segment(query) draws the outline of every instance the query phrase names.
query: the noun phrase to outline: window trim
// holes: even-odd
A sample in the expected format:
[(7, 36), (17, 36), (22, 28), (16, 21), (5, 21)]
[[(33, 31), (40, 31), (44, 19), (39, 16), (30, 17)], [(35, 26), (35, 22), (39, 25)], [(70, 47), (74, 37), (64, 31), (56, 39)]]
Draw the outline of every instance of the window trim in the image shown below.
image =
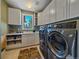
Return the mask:
[[(34, 24), (34, 20), (33, 15), (29, 14), (22, 14), (22, 30), (33, 30)], [(25, 28), (23, 27), (24, 21), (24, 16), (32, 16), (32, 27), (30, 28)]]

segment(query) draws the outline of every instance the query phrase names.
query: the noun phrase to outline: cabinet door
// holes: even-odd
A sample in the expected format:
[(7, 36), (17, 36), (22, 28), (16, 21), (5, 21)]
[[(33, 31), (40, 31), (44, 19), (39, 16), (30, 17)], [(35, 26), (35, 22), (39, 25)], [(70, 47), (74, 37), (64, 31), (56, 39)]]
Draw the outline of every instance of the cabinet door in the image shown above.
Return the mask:
[(19, 25), (21, 25), (21, 11), (19, 9), (9, 8), (8, 9), (8, 24)]
[(50, 21), (49, 19), (50, 23), (52, 23), (56, 21), (56, 9), (55, 4), (56, 4), (55, 0), (54, 0), (49, 4), (50, 10), (49, 11), (49, 15)]
[(21, 11), (17, 9), (14, 9), (14, 24), (17, 25), (21, 25)]
[(8, 8), (8, 24), (14, 24), (14, 10), (10, 8)]
[(56, 0), (56, 21), (59, 21), (67, 19), (66, 18), (66, 0)]
[(36, 44), (34, 42), (34, 35), (32, 34), (25, 34), (23, 35), (22, 36), (22, 46), (27, 46)]
[(79, 0), (70, 0), (70, 18), (76, 17), (79, 16)]
[(27, 46), (27, 39), (28, 41), (27, 35), (22, 35), (22, 47)]
[(48, 24), (49, 22), (49, 6), (47, 6), (44, 11), (43, 14), (43, 18), (44, 16), (43, 20), (44, 24)]
[(45, 10), (43, 10), (42, 13), (42, 22), (41, 22), (43, 26), (46, 22), (45, 21)]
[(43, 13), (43, 21), (42, 19), (43, 24), (46, 24), (46, 10), (44, 8)]
[(27, 36), (28, 40), (27, 41), (28, 45), (34, 45), (35, 44), (34, 39), (34, 34), (28, 34)]
[(43, 13), (41, 12), (39, 13), (38, 14), (38, 25), (42, 25), (43, 23)]
[(39, 41), (39, 32), (35, 32), (34, 35), (35, 35), (34, 38), (35, 44), (40, 44)]

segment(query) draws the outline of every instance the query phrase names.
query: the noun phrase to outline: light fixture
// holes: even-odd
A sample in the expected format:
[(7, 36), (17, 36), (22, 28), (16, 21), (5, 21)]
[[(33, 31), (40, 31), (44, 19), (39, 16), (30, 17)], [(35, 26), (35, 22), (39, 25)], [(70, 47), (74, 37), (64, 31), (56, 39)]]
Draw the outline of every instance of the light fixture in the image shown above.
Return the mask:
[(30, 3), (28, 3), (28, 8), (32, 8), (32, 4)]
[(27, 4), (27, 7), (30, 8), (32, 8), (32, 1), (30, 0), (29, 1)]

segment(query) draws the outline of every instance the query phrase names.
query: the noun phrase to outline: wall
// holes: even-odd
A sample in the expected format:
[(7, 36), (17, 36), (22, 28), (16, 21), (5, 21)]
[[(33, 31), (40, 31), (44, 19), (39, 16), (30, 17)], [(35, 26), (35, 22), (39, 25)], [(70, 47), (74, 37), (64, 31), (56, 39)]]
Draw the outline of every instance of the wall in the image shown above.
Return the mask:
[[(0, 23), (1, 23), (1, 0), (0, 0)], [(0, 41), (0, 59), (1, 59), (1, 41)], [(0, 35), (0, 40), (1, 40), (1, 35)], [(1, 28), (0, 28), (0, 32), (1, 32)], [(1, 25), (1, 24), (0, 25)], [(1, 33), (0, 33), (1, 34)]]
[(0, 5), (1, 9), (1, 18), (0, 27), (0, 31), (3, 35), (3, 33), (7, 33), (7, 28), (8, 30), (7, 26), (8, 20), (8, 7), (5, 1), (3, 0), (1, 0), (1, 7)]
[[(9, 28), (7, 28), (8, 18), (8, 7), (5, 2), (4, 0), (0, 0), (0, 41), (1, 39), (1, 35), (5, 33), (7, 33), (7, 29)], [(0, 52), (1, 54), (1, 50), (2, 48), (0, 48)], [(0, 42), (0, 47), (1, 47), (1, 43)], [(0, 59), (1, 59), (1, 55), (0, 54)]]
[[(1, 32), (1, 0), (0, 1), (0, 32)], [(1, 33), (0, 33), (0, 34), (1, 34)]]
[(22, 26), (20, 25), (10, 25), (9, 23), (8, 28), (8, 33), (20, 32), (21, 32), (22, 28)]

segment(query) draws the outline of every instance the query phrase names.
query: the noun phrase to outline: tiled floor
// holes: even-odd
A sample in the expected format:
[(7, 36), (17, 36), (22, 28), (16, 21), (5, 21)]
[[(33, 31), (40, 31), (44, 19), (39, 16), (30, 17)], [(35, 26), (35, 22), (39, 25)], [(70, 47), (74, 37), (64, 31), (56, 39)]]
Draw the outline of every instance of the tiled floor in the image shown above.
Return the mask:
[[(18, 57), (20, 53), (20, 51), (28, 48), (32, 48), (30, 47), (25, 47), (27, 48), (22, 48), (18, 49), (10, 50), (2, 52), (1, 57), (2, 55), (2, 59), (18, 59)], [(44, 59), (40, 51), (39, 46), (31, 46), (33, 47), (37, 47), (38, 50), (40, 54), (41, 58), (42, 59)]]
[(3, 51), (1, 55), (2, 59), (17, 59), (19, 54), (20, 49), (15, 49), (13, 50)]

